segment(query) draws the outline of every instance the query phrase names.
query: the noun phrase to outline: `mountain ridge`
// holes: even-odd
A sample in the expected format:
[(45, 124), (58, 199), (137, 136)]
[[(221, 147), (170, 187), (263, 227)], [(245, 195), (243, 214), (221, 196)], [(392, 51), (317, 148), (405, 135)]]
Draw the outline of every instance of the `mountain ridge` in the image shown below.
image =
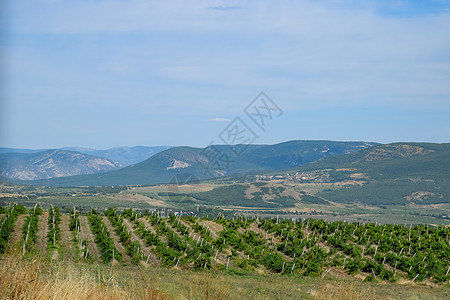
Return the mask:
[(317, 195), (331, 201), (347, 203), (360, 202), (371, 205), (381, 205), (392, 204), (403, 205), (408, 198), (417, 204), (423, 204), (450, 203), (450, 143), (393, 143), (385, 145), (379, 145), (350, 154), (327, 157), (312, 163), (281, 172), (274, 172), (269, 174), (278, 175), (287, 173), (300, 174), (322, 170), (326, 182), (353, 182), (357, 184), (347, 185), (340, 188), (330, 189), (321, 191)]
[(114, 170), (118, 169), (122, 167), (120, 163), (100, 157), (71, 151), (56, 149), (37, 152), (27, 153), (9, 152), (0, 154), (0, 175), (9, 179), (30, 180), (49, 179), (49, 178), (83, 174), (89, 174)]
[[(170, 146), (121, 146), (105, 149), (99, 149), (87, 147), (67, 147), (57, 148), (57, 149), (77, 152), (91, 155), (100, 157), (119, 162), (123, 167), (129, 166), (129, 165), (141, 162), (155, 154), (164, 150), (171, 148)], [(13, 152), (16, 153), (35, 153), (50, 150), (54, 149), (36, 149), (14, 148), (10, 148), (0, 147), (0, 154)]]
[(201, 180), (205, 179), (218, 178), (231, 175), (266, 170), (280, 170), (314, 161), (327, 156), (358, 151), (376, 144), (377, 143), (357, 142), (315, 141), (303, 141), (296, 140), (270, 145), (213, 145), (203, 148), (197, 148), (185, 146), (171, 148), (160, 152), (141, 162), (116, 171), (85, 176), (76, 176), (29, 183), (31, 184), (65, 186), (94, 185), (140, 185), (166, 183), (183, 181), (188, 178)]

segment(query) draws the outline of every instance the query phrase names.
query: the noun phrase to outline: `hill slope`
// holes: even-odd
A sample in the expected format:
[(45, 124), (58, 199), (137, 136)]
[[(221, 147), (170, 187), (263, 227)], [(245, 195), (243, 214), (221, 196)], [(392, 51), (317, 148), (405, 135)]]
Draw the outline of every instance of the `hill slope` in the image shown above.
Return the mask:
[(114, 170), (121, 168), (120, 164), (114, 161), (94, 156), (71, 151), (57, 150), (47, 150), (47, 151), (28, 153), (18, 153), (10, 152), (0, 154), (0, 175), (9, 179), (30, 180), (46, 179), (50, 178), (75, 175), (84, 174), (89, 174)]
[(306, 173), (316, 170), (327, 170), (323, 180), (330, 182), (352, 182), (356, 184), (337, 189), (330, 189), (322, 192), (317, 195), (336, 202), (360, 202), (375, 205), (404, 204), (405, 199), (416, 204), (450, 203), (450, 144), (414, 143), (395, 143), (387, 145), (380, 145), (351, 154), (330, 157), (293, 169), (288, 173)]
[(135, 146), (133, 147), (117, 147), (104, 150), (100, 150), (87, 148), (74, 148), (70, 147), (62, 148), (62, 150), (67, 150), (79, 152), (100, 157), (119, 162), (124, 167), (141, 162), (149, 158), (153, 155), (170, 148), (171, 147), (165, 146), (157, 146), (153, 147), (139, 146)]
[(240, 152), (240, 145), (230, 147), (226, 145), (216, 145), (203, 148), (181, 147), (175, 147), (161, 152), (140, 163), (116, 171), (100, 174), (55, 179), (37, 182), (31, 184), (65, 186), (104, 185), (137, 185), (161, 183), (168, 183), (172, 181), (184, 181), (188, 178), (192, 179), (207, 179), (239, 174), (268, 170), (279, 170), (286, 169), (333, 155), (355, 152), (374, 145), (374, 143), (356, 142), (309, 141), (291, 141), (273, 145), (249, 145), (244, 151)]

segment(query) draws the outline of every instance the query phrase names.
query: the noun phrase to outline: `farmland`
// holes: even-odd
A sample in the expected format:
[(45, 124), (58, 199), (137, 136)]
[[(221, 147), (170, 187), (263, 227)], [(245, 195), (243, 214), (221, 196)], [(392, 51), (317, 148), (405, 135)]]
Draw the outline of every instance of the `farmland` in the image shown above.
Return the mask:
[[(443, 298), (449, 290), (450, 262), (449, 227), (420, 225), (412, 226), (338, 221), (330, 222), (308, 218), (292, 219), (247, 217), (226, 218), (219, 214), (213, 218), (186, 216), (128, 209), (119, 210), (113, 207), (101, 213), (93, 209), (87, 212), (79, 212), (75, 206), (67, 213), (61, 213), (57, 205), (42, 210), (37, 204), (27, 209), (20, 205), (3, 206), (0, 220), (2, 275), (9, 264), (21, 265), (25, 268), (61, 268), (61, 276), (66, 272), (83, 272), (85, 277), (94, 276), (96, 284), (92, 289), (108, 286), (109, 292), (139, 298), (144, 285), (156, 296), (152, 299), (205, 298), (205, 294), (214, 299), (244, 298), (321, 299), (335, 298), (347, 291), (347, 297), (362, 298), (408, 298), (416, 294), (428, 299)], [(149, 287), (143, 283), (151, 279), (154, 283)], [(44, 237), (43, 246), (39, 246), (39, 237)], [(125, 280), (130, 275), (134, 278), (132, 282)], [(51, 276), (42, 271), (39, 276)], [(267, 286), (261, 282), (271, 282)]]

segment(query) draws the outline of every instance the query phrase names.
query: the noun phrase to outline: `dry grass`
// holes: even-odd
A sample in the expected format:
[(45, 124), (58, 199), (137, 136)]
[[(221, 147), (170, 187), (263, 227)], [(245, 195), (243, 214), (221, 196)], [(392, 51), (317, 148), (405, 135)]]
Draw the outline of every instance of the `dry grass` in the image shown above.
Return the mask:
[(187, 281), (181, 280), (185, 299), (198, 299), (213, 300), (231, 299), (230, 290), (230, 281), (212, 274), (204, 273), (198, 273), (190, 275), (191, 280)]
[(116, 266), (97, 264), (76, 263), (64, 261), (46, 261), (38, 259), (33, 260), (13, 255), (0, 256), (0, 299), (53, 299), (57, 300), (98, 299), (129, 300), (204, 299), (212, 300), (233, 299), (315, 299), (319, 300), (401, 299), (448, 299), (449, 287), (432, 288), (418, 285), (379, 284), (375, 283), (371, 284), (352, 279), (328, 279), (297, 277), (245, 275), (241, 276), (182, 270), (170, 270), (158, 267)]
[(115, 300), (128, 299), (151, 299), (157, 300), (170, 299), (159, 291), (150, 287), (141, 287), (138, 292), (121, 288), (112, 276), (108, 278), (101, 276), (97, 279), (90, 271), (86, 272), (69, 264), (64, 265), (64, 266), (40, 262), (39, 260), (26, 260), (16, 256), (5, 256), (0, 261), (0, 299), (37, 299), (48, 300), (52, 299), (57, 300), (67, 299), (71, 300), (84, 299), (92, 299), (96, 300), (109, 299)]
[(322, 286), (319, 290), (317, 294), (313, 292), (316, 300), (368, 300), (375, 299), (375, 295), (374, 291), (369, 288), (363, 291), (357, 289), (353, 282), (341, 282), (340, 284), (334, 285), (326, 284)]

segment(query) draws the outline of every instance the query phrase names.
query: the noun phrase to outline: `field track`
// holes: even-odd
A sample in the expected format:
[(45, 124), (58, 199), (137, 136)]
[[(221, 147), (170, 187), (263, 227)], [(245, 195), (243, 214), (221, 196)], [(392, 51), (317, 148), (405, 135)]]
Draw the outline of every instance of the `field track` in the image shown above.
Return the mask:
[(39, 215), (39, 220), (38, 225), (39, 229), (37, 233), (36, 248), (41, 254), (42, 255), (46, 255), (47, 253), (47, 244), (48, 224), (48, 215), (41, 215), (40, 217)]
[(20, 248), (21, 250), (21, 242), (20, 244), (22, 237), (22, 229), (24, 225), (26, 216), (24, 215), (19, 215), (14, 225), (14, 229), (11, 235), (10, 242), (10, 248), (9, 250), (14, 252), (19, 251)]
[(80, 219), (81, 233), (81, 237), (87, 241), (87, 247), (91, 256), (94, 258), (94, 261), (100, 261), (100, 254), (95, 242), (94, 237), (90, 229), (88, 221), (86, 216), (80, 216), (79, 219)]
[(70, 216), (68, 215), (61, 215), (60, 231), (60, 235), (61, 239), (60, 242), (62, 246), (62, 259), (65, 261), (73, 260), (75, 256), (75, 245), (72, 237), (72, 233), (69, 229)]

